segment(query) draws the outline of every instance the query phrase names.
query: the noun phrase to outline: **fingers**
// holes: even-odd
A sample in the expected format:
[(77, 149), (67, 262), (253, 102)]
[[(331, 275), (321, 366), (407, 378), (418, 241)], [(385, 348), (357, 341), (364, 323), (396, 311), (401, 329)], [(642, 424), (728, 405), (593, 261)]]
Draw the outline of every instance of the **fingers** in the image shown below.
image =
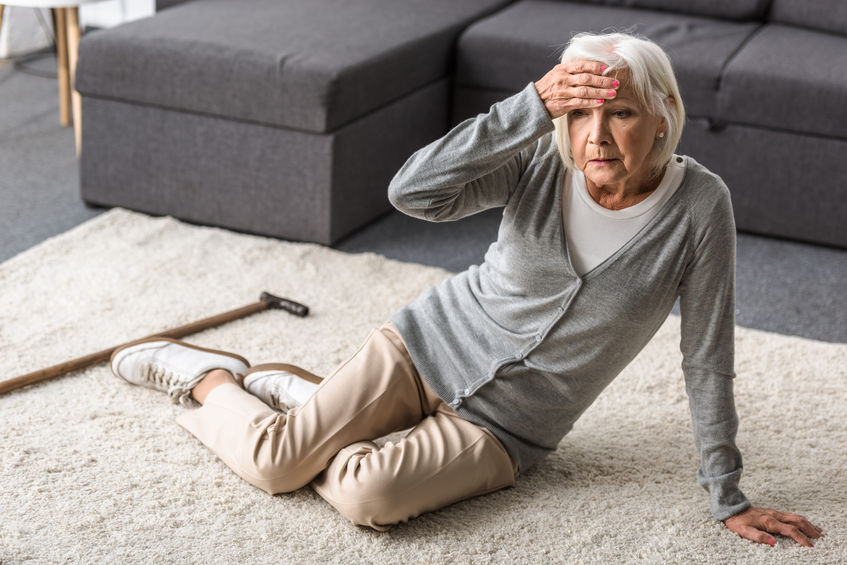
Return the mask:
[(590, 107), (595, 105), (604, 103), (605, 101), (615, 97), (616, 93), (612, 90), (606, 91), (594, 89), (585, 89), (580, 88), (568, 89), (561, 93), (557, 93), (549, 98), (550, 101), (567, 103), (568, 107), (577, 108)]
[(598, 107), (605, 103), (605, 99), (588, 99), (566, 98), (560, 99), (548, 99), (544, 101), (550, 117), (554, 119), (566, 115), (569, 111), (580, 108)]
[(613, 98), (618, 94), (614, 88), (599, 88), (582, 85), (575, 85), (577, 86), (567, 87), (563, 90), (563, 97), (572, 99), (576, 99), (586, 101), (594, 101), (600, 99), (609, 99)]
[(566, 85), (573, 87), (585, 86), (607, 91), (611, 89), (617, 89), (620, 85), (619, 81), (613, 77), (603, 76), (603, 72), (608, 68), (606, 65), (596, 62), (584, 61), (577, 61), (555, 65), (553, 70)]
[[(820, 538), (822, 534), (822, 530), (809, 522), (806, 518), (799, 514), (787, 513), (776, 511), (770, 511), (769, 514), (781, 524), (786, 527), (790, 527), (794, 529), (798, 535), (802, 535), (806, 538), (816, 539)], [(795, 535), (791, 535), (792, 539), (797, 539)]]
[(571, 62), (559, 64), (572, 74), (583, 73), (589, 73), (595, 75), (601, 75), (609, 67), (602, 63), (594, 61), (571, 61)]
[(557, 65), (535, 84), (538, 93), (553, 118), (561, 116), (571, 109), (576, 108), (596, 107), (603, 104), (606, 100), (614, 98), (620, 85), (619, 81), (611, 77), (602, 76), (602, 72), (607, 68), (603, 63), (588, 61), (576, 61)]
[(774, 546), (776, 542), (772, 534), (778, 534), (792, 539), (802, 546), (807, 547), (815, 547), (810, 540), (822, 537), (822, 530), (813, 525), (801, 515), (781, 512), (765, 508), (751, 508), (724, 521), (728, 528), (739, 535), (752, 541)]
[(814, 547), (808, 538), (798, 527), (790, 523), (785, 522), (778, 518), (771, 515), (764, 515), (760, 521), (760, 527), (768, 532), (782, 535), (793, 539), (799, 544), (806, 547)]
[(735, 530), (735, 533), (744, 538), (755, 542), (774, 546), (776, 542), (772, 536), (765, 532), (751, 526), (740, 526)]
[(620, 86), (620, 82), (612, 77), (601, 76), (602, 71), (607, 66), (593, 62), (580, 61), (562, 65), (564, 72), (561, 76), (557, 96), (571, 100), (570, 107), (587, 107), (604, 103), (598, 101), (611, 99), (617, 96), (617, 90)]

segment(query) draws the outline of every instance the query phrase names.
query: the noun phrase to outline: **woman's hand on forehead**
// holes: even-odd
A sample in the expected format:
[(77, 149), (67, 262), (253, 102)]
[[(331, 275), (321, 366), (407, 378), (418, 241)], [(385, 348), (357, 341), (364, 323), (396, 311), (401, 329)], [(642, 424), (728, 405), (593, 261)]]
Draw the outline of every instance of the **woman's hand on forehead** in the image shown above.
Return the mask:
[(572, 62), (557, 64), (535, 84), (536, 89), (552, 119), (563, 116), (569, 111), (576, 108), (596, 107), (615, 97), (621, 82), (611, 77), (607, 77), (602, 75), (608, 66), (599, 62), (593, 61), (572, 61)]

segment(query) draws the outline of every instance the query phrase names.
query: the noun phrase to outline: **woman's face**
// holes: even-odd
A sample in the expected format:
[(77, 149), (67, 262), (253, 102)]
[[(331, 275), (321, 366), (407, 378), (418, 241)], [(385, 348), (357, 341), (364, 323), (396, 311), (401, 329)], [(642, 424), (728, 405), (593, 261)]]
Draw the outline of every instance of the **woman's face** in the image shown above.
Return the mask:
[(637, 193), (648, 188), (651, 180), (650, 164), (648, 156), (659, 133), (665, 131), (664, 120), (650, 113), (648, 109), (640, 104), (628, 83), (629, 75), (626, 71), (615, 76), (621, 84), (616, 97), (600, 105), (572, 110), (567, 115), (569, 134), (573, 158), (576, 167), (583, 171), (588, 182), (611, 191), (622, 188), (629, 192)]

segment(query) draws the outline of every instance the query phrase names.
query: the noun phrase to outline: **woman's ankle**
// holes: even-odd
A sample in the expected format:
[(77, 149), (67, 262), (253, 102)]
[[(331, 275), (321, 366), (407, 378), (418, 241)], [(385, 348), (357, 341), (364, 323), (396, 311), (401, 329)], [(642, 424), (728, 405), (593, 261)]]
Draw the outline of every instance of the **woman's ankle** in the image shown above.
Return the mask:
[(236, 378), (228, 371), (221, 369), (216, 369), (207, 373), (195, 386), (192, 390), (191, 394), (194, 399), (201, 404), (204, 404), (207, 396), (213, 389), (223, 384), (238, 384)]

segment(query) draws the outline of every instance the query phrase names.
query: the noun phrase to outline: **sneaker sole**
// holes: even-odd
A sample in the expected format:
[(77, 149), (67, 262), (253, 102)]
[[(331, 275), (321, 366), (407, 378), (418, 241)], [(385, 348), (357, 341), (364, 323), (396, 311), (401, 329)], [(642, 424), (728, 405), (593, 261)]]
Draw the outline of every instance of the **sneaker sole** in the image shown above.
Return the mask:
[(265, 364), (261, 364), (251, 367), (244, 376), (245, 379), (252, 373), (263, 371), (268, 371), (272, 370), (277, 371), (284, 371), (293, 374), (302, 379), (308, 382), (319, 385), (324, 379), (298, 366), (284, 363), (267, 363)]
[[(110, 358), (110, 365), (111, 367), (116, 356), (122, 351), (126, 349), (140, 344), (159, 341), (163, 341), (183, 346), (192, 349), (204, 352), (226, 356), (242, 362), (245, 366), (250, 367), (249, 361), (242, 356), (225, 351), (206, 348), (194, 345), (178, 340), (170, 338), (154, 336), (133, 341), (121, 346), (114, 351)], [(234, 375), (238, 379), (238, 375)]]

